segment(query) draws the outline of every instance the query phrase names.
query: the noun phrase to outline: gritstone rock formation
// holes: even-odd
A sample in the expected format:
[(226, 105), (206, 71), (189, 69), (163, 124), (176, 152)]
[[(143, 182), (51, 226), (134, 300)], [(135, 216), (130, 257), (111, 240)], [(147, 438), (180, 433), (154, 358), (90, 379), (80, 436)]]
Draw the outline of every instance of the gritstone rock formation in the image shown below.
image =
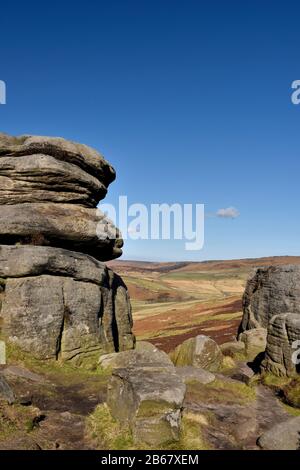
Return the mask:
[(265, 329), (267, 333), (267, 341), (265, 357), (262, 363), (262, 369), (271, 371), (277, 375), (292, 375), (297, 372), (297, 365), (293, 359), (293, 355), (296, 351), (293, 347), (293, 343), (300, 339), (300, 266), (294, 265), (287, 265), (285, 266), (274, 266), (258, 269), (253, 278), (248, 281), (243, 298), (243, 316), (239, 331), (241, 333), (247, 330), (256, 329), (259, 331)]
[(118, 231), (96, 206), (105, 196), (108, 186), (115, 178), (115, 171), (98, 152), (86, 146), (58, 138), (29, 136), (13, 137), (0, 133), (0, 325), (4, 338), (40, 359), (61, 358), (79, 363), (98, 359), (99, 354), (131, 349), (133, 344), (131, 309), (127, 290), (122, 280), (101, 262), (121, 256), (123, 242)]

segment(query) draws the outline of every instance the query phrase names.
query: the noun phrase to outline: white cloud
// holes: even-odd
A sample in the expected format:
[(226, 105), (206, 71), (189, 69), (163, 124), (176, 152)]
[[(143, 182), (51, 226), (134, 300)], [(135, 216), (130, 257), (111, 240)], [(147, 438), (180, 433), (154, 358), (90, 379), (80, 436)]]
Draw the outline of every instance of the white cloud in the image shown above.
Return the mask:
[(227, 218), (236, 218), (240, 216), (240, 212), (235, 208), (233, 207), (230, 207), (226, 208), (222, 208), (218, 210), (216, 214), (218, 216), (216, 217)]

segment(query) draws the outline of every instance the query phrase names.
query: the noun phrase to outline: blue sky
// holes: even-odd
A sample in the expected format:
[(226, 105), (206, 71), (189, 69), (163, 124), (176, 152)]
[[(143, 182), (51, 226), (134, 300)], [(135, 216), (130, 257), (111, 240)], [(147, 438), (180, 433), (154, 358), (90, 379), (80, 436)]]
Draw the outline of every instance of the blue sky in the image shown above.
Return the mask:
[(126, 241), (123, 258), (158, 260), (183, 260), (224, 259), (273, 255), (300, 255), (299, 178), (300, 107), (291, 103), (291, 83), (300, 78), (299, 46), (300, 42), (299, 1), (174, 1), (162, 0), (136, 1), (34, 2), (29, 0), (25, 2), (5, 2), (1, 7), (0, 50), (0, 79), (7, 83), (7, 105), (0, 105), (0, 130), (12, 134), (58, 135), (94, 146), (99, 149), (117, 170), (117, 180), (112, 184), (105, 202), (117, 203), (119, 195), (128, 195), (128, 203), (204, 203), (208, 214), (234, 205), (241, 215), (234, 219), (207, 217), (205, 221), (205, 245), (202, 251), (186, 252), (182, 241)]

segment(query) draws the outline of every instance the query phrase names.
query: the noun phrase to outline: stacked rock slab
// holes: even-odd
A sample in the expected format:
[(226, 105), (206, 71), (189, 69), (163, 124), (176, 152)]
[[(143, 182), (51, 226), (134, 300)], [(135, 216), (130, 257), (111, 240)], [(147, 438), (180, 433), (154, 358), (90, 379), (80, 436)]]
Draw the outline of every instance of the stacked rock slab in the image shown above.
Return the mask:
[(258, 269), (254, 276), (247, 283), (243, 299), (243, 316), (239, 331), (239, 333), (249, 330), (256, 329), (258, 332), (265, 328), (267, 335), (265, 357), (262, 363), (262, 369), (273, 372), (277, 375), (292, 375), (298, 372), (297, 355), (297, 348), (299, 351), (300, 327), (300, 266), (296, 265), (287, 265), (285, 266), (272, 266)]
[(114, 170), (99, 153), (89, 147), (59, 138), (24, 136), (15, 138), (0, 133), (0, 320), (1, 336), (40, 359), (60, 358), (80, 363), (88, 359), (92, 361), (98, 359), (99, 354), (131, 349), (134, 344), (130, 303), (127, 290), (121, 278), (107, 268), (103, 262), (121, 256), (123, 242), (118, 231), (96, 206), (105, 196), (108, 186), (115, 178)]

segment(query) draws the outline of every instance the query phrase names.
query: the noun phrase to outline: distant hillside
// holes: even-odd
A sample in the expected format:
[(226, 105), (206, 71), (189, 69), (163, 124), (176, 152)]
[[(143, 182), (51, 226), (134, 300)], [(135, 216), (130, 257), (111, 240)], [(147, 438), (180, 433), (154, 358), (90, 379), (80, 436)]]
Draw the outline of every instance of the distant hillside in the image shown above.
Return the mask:
[(148, 271), (151, 272), (188, 271), (194, 272), (197, 271), (209, 271), (219, 269), (224, 269), (255, 268), (260, 266), (273, 265), (296, 264), (300, 264), (300, 256), (273, 256), (275, 257), (250, 258), (231, 260), (213, 260), (198, 262), (149, 262), (145, 261), (117, 260), (110, 261), (107, 264), (116, 270), (131, 272), (129, 271), (140, 272)]
[(219, 343), (235, 338), (242, 313), (242, 297), (247, 279), (256, 267), (269, 265), (300, 264), (300, 257), (283, 256), (285, 257), (269, 257), (254, 259), (226, 260), (219, 260), (199, 262), (153, 262), (116, 260), (106, 263), (122, 276), (128, 287), (133, 308), (134, 326), (135, 333), (139, 339), (147, 339), (166, 351), (170, 351), (185, 339), (198, 334), (205, 334), (211, 336)]

